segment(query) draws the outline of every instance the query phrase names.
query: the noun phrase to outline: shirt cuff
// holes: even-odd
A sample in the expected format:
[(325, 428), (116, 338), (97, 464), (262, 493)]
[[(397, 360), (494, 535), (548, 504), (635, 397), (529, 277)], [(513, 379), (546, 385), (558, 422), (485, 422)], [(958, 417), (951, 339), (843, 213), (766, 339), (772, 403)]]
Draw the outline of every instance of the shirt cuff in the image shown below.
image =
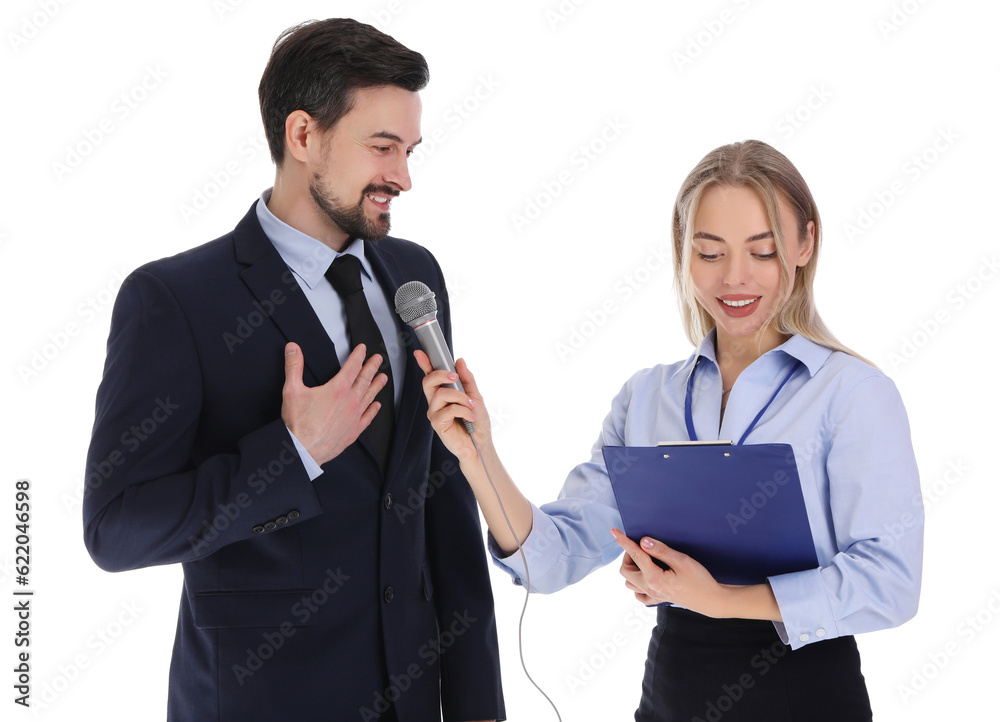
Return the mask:
[(781, 613), (782, 621), (773, 623), (781, 640), (795, 650), (811, 643), (840, 636), (834, 616), (826, 595), (821, 576), (821, 568), (802, 571), (770, 577), (768, 579)]
[[(535, 505), (529, 502), (532, 510), (532, 528), (526, 539), (522, 541), (521, 550), (524, 554), (532, 580), (530, 591), (546, 593), (544, 586), (540, 588), (539, 583), (552, 568), (561, 556), (562, 544), (556, 542), (560, 540), (560, 533), (552, 519)], [(517, 549), (511, 555), (505, 555), (490, 532), (488, 536), (488, 549), (493, 559), (494, 564), (511, 575), (514, 585), (523, 586), (527, 580), (527, 576), (521, 554)]]
[(288, 430), (289, 435), (303, 463), (305, 469), (311, 482), (323, 473), (322, 469), (307, 451), (301, 443), (292, 432)]

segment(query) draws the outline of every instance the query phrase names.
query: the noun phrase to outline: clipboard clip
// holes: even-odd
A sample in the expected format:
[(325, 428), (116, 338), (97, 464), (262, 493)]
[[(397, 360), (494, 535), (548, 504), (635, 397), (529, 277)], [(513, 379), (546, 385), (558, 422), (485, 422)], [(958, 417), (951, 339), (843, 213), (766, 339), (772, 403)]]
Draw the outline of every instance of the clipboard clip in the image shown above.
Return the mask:
[(692, 441), (689, 440), (685, 441), (658, 442), (656, 446), (661, 447), (701, 446), (730, 446), (735, 443), (731, 440), (698, 440)]

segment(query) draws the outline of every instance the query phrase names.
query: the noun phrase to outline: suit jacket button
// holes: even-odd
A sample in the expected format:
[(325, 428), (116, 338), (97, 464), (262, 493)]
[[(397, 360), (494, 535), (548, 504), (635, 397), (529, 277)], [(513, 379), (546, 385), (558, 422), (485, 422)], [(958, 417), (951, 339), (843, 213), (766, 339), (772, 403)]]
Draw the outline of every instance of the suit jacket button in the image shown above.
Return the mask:
[(262, 525), (258, 524), (251, 529), (255, 533), (261, 533), (265, 531), (265, 527)]
[(276, 518), (275, 521), (277, 525), (283, 525), (288, 523), (288, 517), (283, 515)]
[(272, 530), (276, 528), (276, 524), (272, 519), (264, 524), (264, 528), (268, 530)]
[(300, 513), (296, 510), (291, 510), (285, 515), (290, 522), (300, 517)]
[(393, 497), (391, 493), (387, 493), (384, 500), (384, 506), (387, 511), (392, 508), (394, 501)]
[(387, 586), (384, 591), (384, 599), (386, 603), (391, 603), (394, 596), (394, 590), (392, 586)]

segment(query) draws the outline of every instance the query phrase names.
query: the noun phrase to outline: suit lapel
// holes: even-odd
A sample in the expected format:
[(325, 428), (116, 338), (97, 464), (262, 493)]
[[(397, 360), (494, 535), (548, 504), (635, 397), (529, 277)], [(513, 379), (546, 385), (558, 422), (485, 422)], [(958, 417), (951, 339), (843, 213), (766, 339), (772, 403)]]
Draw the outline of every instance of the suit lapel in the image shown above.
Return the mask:
[(304, 381), (311, 385), (326, 383), (340, 368), (335, 347), (292, 274), (275, 248), (264, 233), (256, 219), (256, 203), (234, 230), (234, 243), (237, 261), (247, 267), (240, 272), (240, 276), (263, 309), (272, 309), (270, 317), (287, 340), (296, 342), (302, 350), (305, 363)]
[[(302, 349), (305, 365), (303, 380), (309, 387), (326, 383), (341, 369), (334, 345), (286, 264), (257, 222), (256, 203), (234, 230), (234, 243), (237, 261), (246, 266), (240, 273), (241, 278), (263, 309), (274, 309), (269, 315), (287, 341), (294, 341)], [(367, 436), (364, 432), (357, 441), (377, 463), (375, 455)]]

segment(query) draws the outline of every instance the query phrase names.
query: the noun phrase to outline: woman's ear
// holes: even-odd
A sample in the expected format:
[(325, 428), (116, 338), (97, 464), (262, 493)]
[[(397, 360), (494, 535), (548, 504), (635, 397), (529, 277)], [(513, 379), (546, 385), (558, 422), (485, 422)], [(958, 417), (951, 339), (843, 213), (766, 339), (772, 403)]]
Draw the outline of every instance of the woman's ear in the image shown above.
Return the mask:
[(800, 268), (806, 266), (812, 255), (815, 245), (815, 223), (811, 220), (807, 222), (805, 235), (800, 243), (800, 250), (796, 262), (796, 266)]

